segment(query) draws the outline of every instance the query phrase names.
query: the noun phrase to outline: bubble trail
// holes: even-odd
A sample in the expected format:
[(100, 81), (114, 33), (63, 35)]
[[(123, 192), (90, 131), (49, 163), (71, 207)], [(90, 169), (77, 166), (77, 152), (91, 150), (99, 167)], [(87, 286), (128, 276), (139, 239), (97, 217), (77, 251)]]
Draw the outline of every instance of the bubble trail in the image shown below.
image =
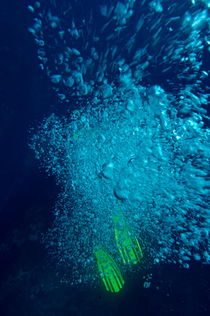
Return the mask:
[[(37, 45), (37, 52), (41, 68), (45, 71), (60, 102), (66, 109), (66, 115), (52, 114), (42, 122), (33, 136), (30, 145), (41, 164), (48, 174), (54, 176), (61, 190), (54, 211), (55, 221), (46, 238), (46, 244), (62, 268), (65, 281), (73, 284), (88, 283), (97, 277), (93, 254), (95, 248), (102, 244), (114, 258), (118, 257), (115, 242), (112, 218), (116, 210), (120, 210), (127, 223), (140, 241), (148, 261), (156, 263), (167, 262), (178, 264), (188, 268), (191, 260), (199, 260), (204, 263), (209, 263), (210, 250), (209, 243), (209, 195), (210, 181), (209, 177), (210, 131), (208, 127), (209, 70), (204, 60), (209, 53), (210, 39), (208, 1), (186, 1), (182, 4), (166, 0), (148, 1), (102, 1), (96, 7), (85, 1), (55, 1), (36, 2), (29, 4), (28, 9), (33, 18), (33, 24), (29, 29)], [(123, 271), (127, 269), (118, 258), (117, 262)]]

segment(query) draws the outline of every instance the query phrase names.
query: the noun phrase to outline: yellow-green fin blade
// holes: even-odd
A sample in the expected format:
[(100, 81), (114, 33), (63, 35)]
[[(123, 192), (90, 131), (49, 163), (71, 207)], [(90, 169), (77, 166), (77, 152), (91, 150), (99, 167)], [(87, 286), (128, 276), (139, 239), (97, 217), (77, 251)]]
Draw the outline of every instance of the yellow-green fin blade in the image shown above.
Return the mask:
[(98, 268), (103, 282), (107, 291), (109, 291), (115, 293), (119, 292), (122, 288), (124, 284), (124, 280), (120, 271), (117, 265), (113, 259), (106, 251), (101, 248), (99, 249), (94, 251), (96, 257), (97, 263)]
[(113, 216), (114, 228), (116, 244), (121, 257), (124, 264), (136, 264), (140, 262), (143, 256), (142, 250), (138, 240), (134, 234), (127, 226), (124, 219), (120, 216)]

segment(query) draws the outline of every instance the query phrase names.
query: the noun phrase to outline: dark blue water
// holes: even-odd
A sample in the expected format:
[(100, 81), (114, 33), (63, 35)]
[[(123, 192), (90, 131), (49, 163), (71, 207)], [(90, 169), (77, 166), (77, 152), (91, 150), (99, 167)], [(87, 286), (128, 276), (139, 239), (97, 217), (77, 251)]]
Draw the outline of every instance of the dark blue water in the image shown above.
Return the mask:
[(194, 262), (188, 271), (175, 266), (163, 265), (152, 269), (153, 277), (150, 289), (144, 289), (137, 279), (130, 279), (124, 291), (117, 296), (107, 293), (101, 288), (74, 288), (60, 284), (56, 274), (56, 270), (40, 240), (51, 224), (52, 220), (51, 210), (59, 191), (53, 179), (47, 177), (39, 167), (27, 145), (30, 137), (30, 129), (36, 126), (41, 119), (50, 113), (58, 110), (57, 101), (44, 74), (39, 70), (35, 45), (27, 29), (30, 22), (30, 15), (26, 12), (24, 2), (4, 1), (1, 6), (0, 19), (1, 40), (0, 45), (0, 143), (1, 147), (0, 164), (0, 268), (0, 316), (7, 316), (19, 315), (26, 316), (31, 315), (42, 316), (53, 315), (57, 316), (74, 315), (172, 315), (193, 316), (210, 314), (210, 281), (209, 266)]

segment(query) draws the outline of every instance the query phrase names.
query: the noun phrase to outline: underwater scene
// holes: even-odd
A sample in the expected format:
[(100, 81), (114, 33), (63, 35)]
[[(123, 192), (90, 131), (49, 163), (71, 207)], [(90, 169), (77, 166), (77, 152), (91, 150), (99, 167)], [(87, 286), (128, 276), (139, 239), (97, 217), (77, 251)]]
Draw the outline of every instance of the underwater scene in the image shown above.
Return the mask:
[(1, 111), (2, 168), (1, 199), (0, 209), (1, 219), (1, 239), (0, 250), (2, 273), (0, 287), (0, 316), (23, 315), (53, 315), (57, 316), (72, 315), (210, 315), (210, 147), (210, 110), (209, 106), (210, 84), (210, 0), (90, 0), (27, 0), (22, 3), (6, 4), (0, 15), (0, 21), (5, 29), (0, 52), (1, 66)]

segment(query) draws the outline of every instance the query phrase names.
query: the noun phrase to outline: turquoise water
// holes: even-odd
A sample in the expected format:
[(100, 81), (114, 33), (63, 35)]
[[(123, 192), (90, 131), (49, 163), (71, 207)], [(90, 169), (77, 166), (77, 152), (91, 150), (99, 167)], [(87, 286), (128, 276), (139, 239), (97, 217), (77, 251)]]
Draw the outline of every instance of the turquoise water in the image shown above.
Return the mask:
[(139, 240), (145, 254), (140, 270), (165, 263), (172, 263), (188, 269), (192, 261), (209, 262), (209, 141), (210, 131), (208, 125), (209, 70), (206, 56), (209, 56), (209, 1), (186, 1), (182, 3), (167, 1), (132, 1), (88, 2), (83, 1), (58, 1), (32, 2), (28, 7), (32, 22), (28, 30), (32, 35), (37, 45), (37, 55), (41, 68), (47, 76), (55, 95), (58, 110), (43, 120), (34, 133), (29, 144), (47, 174), (53, 176), (60, 190), (53, 212), (54, 216), (54, 223), (44, 238), (44, 243), (60, 266), (62, 282), (69, 284), (94, 284), (99, 277), (95, 263), (93, 252), (98, 245), (103, 245), (116, 260), (125, 275), (129, 272), (129, 267), (123, 265), (118, 257), (114, 238), (112, 216), (119, 210)]

